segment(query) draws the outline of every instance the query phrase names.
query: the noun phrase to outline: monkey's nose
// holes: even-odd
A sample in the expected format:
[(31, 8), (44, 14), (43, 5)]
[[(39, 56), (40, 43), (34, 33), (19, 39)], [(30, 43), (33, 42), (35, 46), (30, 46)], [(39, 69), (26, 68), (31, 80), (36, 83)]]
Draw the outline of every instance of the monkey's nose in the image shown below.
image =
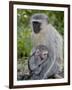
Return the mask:
[(41, 57), (41, 60), (43, 60), (43, 57)]
[(41, 60), (45, 59), (40, 55)]

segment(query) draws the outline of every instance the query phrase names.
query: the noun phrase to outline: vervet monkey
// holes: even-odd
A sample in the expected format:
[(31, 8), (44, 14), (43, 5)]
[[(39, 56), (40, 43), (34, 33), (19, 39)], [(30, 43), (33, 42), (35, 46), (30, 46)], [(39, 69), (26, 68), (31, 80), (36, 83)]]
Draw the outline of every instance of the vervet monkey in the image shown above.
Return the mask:
[[(31, 76), (31, 79), (41, 79), (42, 78), (40, 73), (42, 72), (43, 65), (42, 65), (48, 58), (48, 51), (47, 47), (44, 46), (44, 45), (40, 45), (36, 47), (34, 53), (32, 55), (29, 59), (28, 63), (29, 65), (28, 64)], [(42, 73), (42, 75), (43, 75), (43, 74)]]
[[(49, 52), (47, 47), (43, 45), (40, 45), (36, 47), (35, 50), (35, 51), (29, 59), (28, 64), (30, 72), (31, 78), (31, 79), (35, 80), (44, 79), (48, 79), (50, 76), (51, 78), (56, 77), (57, 79), (57, 75), (58, 75), (60, 79), (60, 76), (58, 74), (59, 68), (55, 60), (54, 59), (54, 55), (53, 54), (55, 53), (51, 53)], [(50, 57), (53, 56), (52, 58)]]
[(54, 65), (56, 63), (58, 65), (59, 71), (60, 73), (62, 70), (64, 65), (63, 56), (63, 39), (59, 32), (50, 24), (48, 22), (48, 16), (44, 14), (34, 14), (33, 16), (32, 14), (31, 21), (32, 35), (33, 48), (32, 52), (34, 52), (34, 48), (38, 46), (39, 45), (43, 45), (47, 46), (47, 47), (49, 50), (51, 60), (53, 60), (54, 61), (55, 59), (55, 63), (53, 63)]

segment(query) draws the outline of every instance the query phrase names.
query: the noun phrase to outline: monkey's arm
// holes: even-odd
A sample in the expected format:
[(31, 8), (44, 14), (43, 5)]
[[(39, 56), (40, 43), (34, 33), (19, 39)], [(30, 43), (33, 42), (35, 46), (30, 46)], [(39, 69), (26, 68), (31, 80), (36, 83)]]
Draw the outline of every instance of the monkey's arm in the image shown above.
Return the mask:
[[(35, 64), (35, 62), (34, 57), (30, 57), (32, 58), (29, 60), (30, 69), (33, 70), (34, 70), (39, 67), (41, 66), (39, 65), (41, 65), (47, 60), (42, 60), (37, 64)], [(38, 59), (37, 58), (37, 60), (38, 60)]]
[(38, 67), (37, 66), (34, 61), (34, 58), (32, 56), (30, 60), (29, 58), (29, 66), (30, 70), (34, 70)]
[(28, 64), (30, 72), (32, 75), (34, 74), (37, 75), (41, 72), (42, 68), (35, 64), (34, 60), (31, 58), (29, 61), (29, 66)]

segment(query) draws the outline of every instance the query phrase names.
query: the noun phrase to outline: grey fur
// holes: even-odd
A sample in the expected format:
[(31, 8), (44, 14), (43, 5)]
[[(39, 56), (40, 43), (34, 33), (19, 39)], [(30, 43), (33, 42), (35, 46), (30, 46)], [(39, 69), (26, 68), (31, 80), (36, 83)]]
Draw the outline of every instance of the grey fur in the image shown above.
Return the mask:
[[(38, 48), (39, 50), (41, 50), (41, 51), (44, 50), (44, 51), (48, 51), (49, 53), (48, 53), (48, 57), (46, 59), (43, 58), (42, 61), (40, 57), (35, 58), (35, 53), (29, 58), (29, 67), (31, 71), (31, 79), (34, 79), (35, 80), (35, 79), (47, 79), (49, 77), (55, 74), (59, 71), (59, 68), (55, 60), (54, 57), (53, 58), (51, 58), (51, 53), (49, 52), (49, 49), (46, 46), (43, 45), (39, 45), (38, 47), (35, 47)], [(54, 56), (53, 54), (55, 53), (52, 53), (52, 56)], [(35, 52), (36, 52), (37, 49), (35, 49)], [(42, 51), (41, 53), (43, 53)], [(42, 48), (43, 47), (43, 48)], [(44, 47), (45, 47), (45, 48)], [(42, 50), (41, 49), (42, 49)]]
[[(41, 27), (40, 25), (41, 29), (40, 32), (36, 34), (36, 33), (32, 31), (32, 37), (33, 43), (33, 47), (32, 54), (35, 50), (34, 49), (39, 45), (45, 45), (48, 49), (49, 54), (49, 58), (48, 59), (52, 61), (44, 64), (46, 65), (44, 66), (48, 66), (49, 63), (50, 65), (50, 63), (54, 65), (49, 66), (52, 68), (47, 67), (43, 68), (45, 69), (41, 71), (40, 74), (41, 75), (43, 75), (43, 77), (40, 79), (44, 79), (54, 74), (58, 74), (60, 72), (62, 72), (64, 64), (63, 57), (63, 39), (59, 32), (50, 24), (49, 25), (47, 21), (49, 20), (46, 20), (47, 16), (43, 14), (36, 14), (31, 17), (32, 22), (33, 20), (36, 21), (34, 20), (39, 21), (40, 19)], [(35, 60), (33, 58), (30, 59)], [(39, 76), (38, 80), (40, 78)], [(44, 75), (42, 74), (44, 73)], [(58, 75), (54, 75), (56, 76)], [(33, 31), (33, 28), (32, 29)], [(49, 69), (51, 70), (48, 70)], [(53, 72), (54, 71), (56, 72)]]

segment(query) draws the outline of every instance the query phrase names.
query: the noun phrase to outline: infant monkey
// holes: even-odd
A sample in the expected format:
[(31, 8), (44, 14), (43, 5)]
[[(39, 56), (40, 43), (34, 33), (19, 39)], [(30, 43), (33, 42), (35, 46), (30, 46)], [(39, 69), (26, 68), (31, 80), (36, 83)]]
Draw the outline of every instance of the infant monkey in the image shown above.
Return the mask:
[(34, 51), (34, 52), (30, 58), (28, 62), (29, 69), (30, 71), (31, 76), (32, 74), (32, 79), (41, 79), (42, 78), (40, 74), (42, 70), (42, 65), (43, 67), (42, 63), (43, 65), (48, 58), (48, 48), (47, 47), (43, 45), (40, 45), (36, 47)]
[(36, 60), (40, 60), (40, 62), (43, 61), (47, 60), (48, 56), (48, 51), (47, 47), (43, 45), (39, 45), (36, 49), (34, 59)]
[(59, 70), (59, 66), (57, 65), (56, 60), (54, 57), (54, 53), (51, 53), (49, 49), (50, 48), (48, 48), (44, 45), (41, 45), (37, 46), (36, 49), (35, 47), (33, 51), (34, 51), (32, 55), (31, 56), (28, 61), (28, 65), (31, 77), (32, 80), (48, 79), (49, 78), (63, 78), (58, 75)]

